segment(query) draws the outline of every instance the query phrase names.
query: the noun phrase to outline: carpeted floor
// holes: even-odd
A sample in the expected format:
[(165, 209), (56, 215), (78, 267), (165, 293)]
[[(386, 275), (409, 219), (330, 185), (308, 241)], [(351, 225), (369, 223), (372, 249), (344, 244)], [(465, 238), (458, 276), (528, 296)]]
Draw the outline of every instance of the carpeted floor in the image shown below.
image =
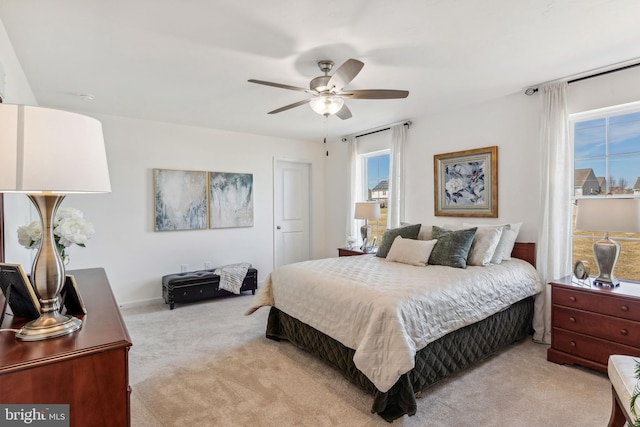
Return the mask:
[[(370, 412), (372, 397), (351, 384), (335, 371), (289, 343), (272, 341), (264, 338), (268, 309), (262, 308), (249, 317), (242, 314), (251, 304), (252, 296), (248, 294), (178, 306), (172, 311), (163, 303), (121, 310), (134, 344), (130, 352), (131, 415), (133, 427), (182, 426), (383, 426), (390, 425)], [(571, 427), (606, 426), (611, 408), (610, 387), (606, 375), (578, 367), (556, 365), (546, 361), (546, 346), (525, 340), (488, 359), (476, 367), (437, 384), (426, 391), (418, 401), (418, 414), (395, 421), (396, 426), (548, 426)]]

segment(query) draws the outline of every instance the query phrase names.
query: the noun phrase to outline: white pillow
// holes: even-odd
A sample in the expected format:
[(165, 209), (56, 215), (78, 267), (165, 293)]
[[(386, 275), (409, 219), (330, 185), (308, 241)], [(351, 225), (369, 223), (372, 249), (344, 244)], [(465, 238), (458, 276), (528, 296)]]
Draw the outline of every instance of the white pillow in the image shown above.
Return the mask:
[(417, 238), (419, 240), (432, 240), (432, 226), (426, 226), (422, 225), (420, 228)]
[(504, 260), (510, 260), (512, 251), (519, 233), (522, 223), (520, 222), (518, 223), (512, 223), (507, 225), (511, 226), (508, 229), (505, 227), (499, 243), (494, 256), (501, 257), (500, 261), (494, 263), (499, 263)]
[(471, 246), (467, 260), (467, 265), (484, 266), (489, 265), (491, 262), (503, 232), (503, 226), (481, 226), (478, 227)]
[(385, 259), (386, 261), (395, 262), (418, 266), (426, 266), (428, 262), (431, 253), (437, 241), (438, 240), (424, 240), (404, 239), (400, 236), (397, 236), (394, 240), (392, 245)]
[[(500, 225), (503, 229), (500, 239), (491, 260), (491, 264), (499, 264), (504, 260), (510, 260), (512, 251), (522, 223), (518, 223), (504, 224)], [(479, 225), (475, 224), (474, 226), (483, 227), (488, 225)], [(466, 226), (473, 226), (471, 224), (465, 223)]]

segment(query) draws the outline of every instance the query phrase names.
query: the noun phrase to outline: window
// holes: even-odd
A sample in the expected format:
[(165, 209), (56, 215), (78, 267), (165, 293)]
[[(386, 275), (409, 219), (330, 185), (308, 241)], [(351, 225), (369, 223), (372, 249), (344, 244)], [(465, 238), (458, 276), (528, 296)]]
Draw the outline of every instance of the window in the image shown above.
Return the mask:
[(372, 238), (376, 237), (377, 241), (376, 245), (379, 245), (382, 239), (382, 235), (386, 229), (387, 225), (387, 212), (389, 192), (389, 179), (390, 151), (389, 149), (361, 155), (361, 160), (363, 163), (363, 169), (365, 177), (365, 194), (367, 194), (367, 199), (371, 201), (379, 201), (381, 208), (381, 218), (377, 221), (368, 221), (372, 228), (371, 234)]
[[(640, 197), (640, 102), (623, 106), (585, 113), (570, 115), (571, 130), (574, 146), (574, 184), (573, 199), (598, 196), (633, 196)], [(640, 234), (611, 233), (610, 237), (621, 245), (620, 257), (614, 273), (616, 277), (624, 279), (640, 280)], [(575, 230), (575, 202), (574, 211), (572, 218), (572, 242), (573, 250), (572, 259), (574, 263), (578, 260), (588, 260), (593, 267), (592, 274), (598, 274), (592, 251), (593, 243), (603, 237), (602, 233), (593, 233)]]

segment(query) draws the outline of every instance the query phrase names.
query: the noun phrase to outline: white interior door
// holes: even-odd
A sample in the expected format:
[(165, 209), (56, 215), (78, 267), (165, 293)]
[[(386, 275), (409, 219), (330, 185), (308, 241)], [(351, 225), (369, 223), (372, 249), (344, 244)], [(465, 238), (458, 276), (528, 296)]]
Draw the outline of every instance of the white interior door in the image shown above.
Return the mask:
[(310, 255), (310, 163), (276, 160), (274, 174), (275, 237), (274, 264), (275, 268), (287, 264), (308, 260)]

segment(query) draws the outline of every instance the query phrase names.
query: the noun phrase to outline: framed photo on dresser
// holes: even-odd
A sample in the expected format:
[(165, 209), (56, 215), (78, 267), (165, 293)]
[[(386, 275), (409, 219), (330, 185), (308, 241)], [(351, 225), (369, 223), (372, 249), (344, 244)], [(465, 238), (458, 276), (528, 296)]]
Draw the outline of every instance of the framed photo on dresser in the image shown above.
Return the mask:
[(9, 307), (14, 316), (24, 318), (31, 320), (38, 318), (40, 315), (40, 304), (33, 288), (30, 282), (29, 278), (20, 264), (14, 264), (0, 263), (0, 287), (5, 298), (5, 302)]
[(62, 304), (66, 309), (66, 313), (78, 315), (83, 314), (87, 314), (87, 310), (84, 302), (81, 296), (75, 279), (73, 275), (67, 274), (65, 279), (65, 283), (60, 294), (62, 300)]

